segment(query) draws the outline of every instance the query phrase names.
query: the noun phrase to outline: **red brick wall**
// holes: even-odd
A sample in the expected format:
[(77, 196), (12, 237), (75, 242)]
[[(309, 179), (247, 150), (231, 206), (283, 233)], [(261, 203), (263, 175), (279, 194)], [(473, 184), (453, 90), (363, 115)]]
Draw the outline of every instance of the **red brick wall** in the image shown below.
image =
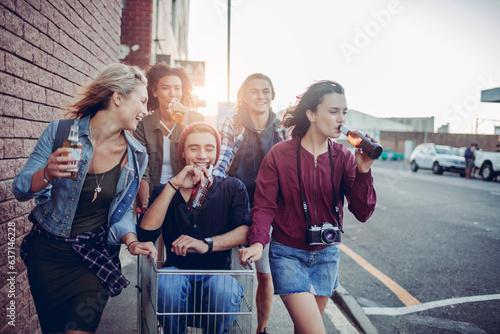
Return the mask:
[(136, 65), (145, 70), (151, 63), (151, 50), (152, 28), (152, 12), (153, 1), (149, 0), (126, 0), (123, 12), (121, 29), (122, 27), (121, 43), (131, 48), (135, 45), (140, 46), (137, 51), (130, 50), (130, 52), (123, 62), (132, 65)]
[[(60, 117), (62, 113), (60, 107), (69, 102), (79, 86), (86, 83), (104, 65), (118, 60), (118, 47), (120, 43), (121, 19), (121, 0), (98, 1), (76, 0), (1, 0), (0, 6), (0, 231), (0, 333), (40, 333), (37, 316), (28, 285), (26, 269), (19, 257), (19, 246), (23, 237), (32, 228), (26, 217), (33, 206), (33, 201), (20, 203), (14, 199), (11, 190), (13, 179), (33, 149), (37, 139), (49, 122)], [(15, 327), (7, 323), (12, 320)], [(8, 258), (12, 253), (15, 258)]]

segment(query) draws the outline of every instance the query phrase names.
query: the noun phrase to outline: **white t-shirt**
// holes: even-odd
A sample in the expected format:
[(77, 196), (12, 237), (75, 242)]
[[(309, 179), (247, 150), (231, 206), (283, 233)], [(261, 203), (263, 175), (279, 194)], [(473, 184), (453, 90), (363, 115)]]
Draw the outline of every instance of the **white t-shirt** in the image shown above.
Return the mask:
[(160, 121), (161, 125), (168, 131), (170, 132), (169, 136), (163, 136), (163, 157), (162, 168), (161, 173), (160, 184), (166, 184), (174, 175), (173, 176), (173, 171), (171, 166), (170, 151), (170, 135), (174, 129), (175, 125), (172, 129), (168, 129), (162, 121)]
[(163, 138), (163, 160), (161, 174), (160, 183), (162, 184), (166, 184), (173, 176), (173, 171), (171, 166), (170, 151), (170, 139), (168, 139), (165, 135)]

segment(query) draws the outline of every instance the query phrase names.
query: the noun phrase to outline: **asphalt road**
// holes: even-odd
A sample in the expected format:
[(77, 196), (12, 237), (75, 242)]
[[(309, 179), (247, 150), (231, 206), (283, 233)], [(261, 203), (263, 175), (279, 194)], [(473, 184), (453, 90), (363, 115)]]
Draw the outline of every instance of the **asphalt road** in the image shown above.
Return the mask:
[(431, 171), (410, 172), (408, 163), (400, 162), (375, 161), (373, 172), (378, 201), (374, 215), (364, 224), (357, 221), (351, 213), (345, 214), (343, 242), (355, 255), (341, 254), (340, 282), (360, 304), (379, 333), (500, 333), (500, 182), (486, 182), (479, 179), (466, 179), (455, 174), (434, 175)]

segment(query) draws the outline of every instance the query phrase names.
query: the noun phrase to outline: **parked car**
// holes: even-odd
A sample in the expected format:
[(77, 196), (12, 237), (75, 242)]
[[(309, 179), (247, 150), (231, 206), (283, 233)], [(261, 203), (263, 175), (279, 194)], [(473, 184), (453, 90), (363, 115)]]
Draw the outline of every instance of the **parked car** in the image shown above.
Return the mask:
[(443, 174), (444, 171), (458, 173), (462, 176), (465, 176), (465, 159), (463, 156), (459, 156), (456, 149), (450, 146), (444, 145), (436, 145), (432, 143), (426, 143), (417, 146), (412, 153), (410, 157), (410, 167), (413, 172), (416, 172), (419, 168), (424, 169), (431, 169), (434, 174)]
[(382, 153), (380, 157), (383, 160), (394, 160), (399, 161), (404, 159), (404, 154), (397, 152), (396, 152), (393, 150), (392, 149), (384, 148)]
[(500, 175), (500, 152), (491, 152), (479, 150), (475, 150), (475, 166), (478, 170), (483, 180), (487, 181), (491, 181), (498, 175)]

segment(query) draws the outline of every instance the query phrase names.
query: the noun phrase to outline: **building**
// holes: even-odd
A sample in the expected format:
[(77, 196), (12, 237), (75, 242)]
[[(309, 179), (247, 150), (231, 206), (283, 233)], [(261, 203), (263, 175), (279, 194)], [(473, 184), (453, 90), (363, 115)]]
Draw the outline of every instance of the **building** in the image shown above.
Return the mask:
[[(151, 64), (162, 61), (172, 66), (183, 66), (189, 75), (194, 86), (205, 86), (205, 62), (188, 60), (188, 41), (190, 0), (122, 0), (121, 41), (118, 58), (125, 63), (138, 66), (146, 71)], [(196, 107), (204, 107), (206, 102), (193, 95)]]
[[(429, 133), (434, 131), (434, 118), (433, 116), (431, 117), (416, 117), (408, 118), (410, 117), (402, 118), (398, 118), (394, 117), (388, 118), (384, 118), (395, 122), (407, 125), (414, 131), (424, 132), (428, 132)], [(390, 129), (385, 129), (388, 130)]]
[[(379, 141), (383, 147), (393, 149), (394, 151), (404, 153), (405, 159), (409, 159), (412, 152), (415, 147), (420, 144), (430, 142), (442, 145), (449, 145), (455, 147), (467, 147), (471, 142), (478, 143), (481, 148), (486, 151), (494, 151), (500, 138), (499, 134), (491, 135), (465, 134), (452, 134), (448, 133), (447, 125), (440, 127), (437, 132), (434, 132), (434, 117), (400, 118), (393, 117), (389, 118), (379, 118), (354, 110), (349, 110), (346, 122), (347, 127), (359, 130), (364, 133)], [(346, 138), (342, 135), (337, 141), (349, 147)]]
[(119, 49), (119, 59), (127, 64), (136, 65), (144, 69), (158, 61), (164, 61), (170, 65), (174, 65), (176, 61), (188, 59), (188, 40), (189, 12), (190, 0), (122, 0), (121, 43)]

